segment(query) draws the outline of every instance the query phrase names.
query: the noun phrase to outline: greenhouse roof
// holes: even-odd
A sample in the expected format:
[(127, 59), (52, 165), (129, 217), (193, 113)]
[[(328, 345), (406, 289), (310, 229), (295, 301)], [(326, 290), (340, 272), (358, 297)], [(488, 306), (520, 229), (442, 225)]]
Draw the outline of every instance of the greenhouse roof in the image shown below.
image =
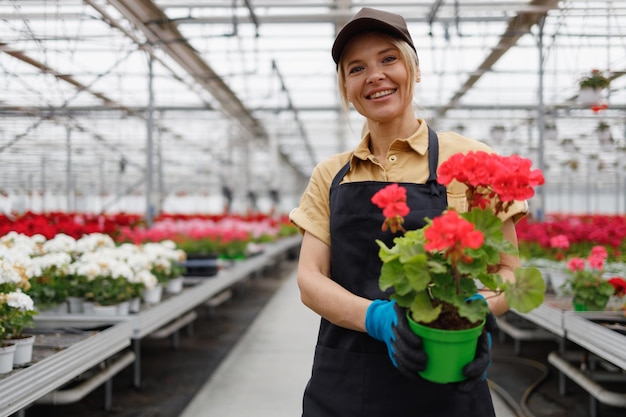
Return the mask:
[[(1, 188), (3, 192), (66, 192), (108, 195), (113, 202), (115, 196), (156, 190), (160, 193), (214, 193), (223, 186), (261, 193), (276, 189), (293, 197), (300, 194), (314, 166), (329, 155), (351, 149), (358, 143), (363, 120), (356, 112), (344, 113), (337, 91), (335, 65), (329, 52), (336, 32), (363, 6), (381, 8), (404, 15), (417, 48), (423, 79), (416, 89), (416, 111), (438, 130), (454, 130), (483, 141), (505, 154), (517, 153), (530, 158), (547, 173), (548, 181), (558, 185), (576, 181), (614, 182), (622, 179), (625, 123), (626, 2), (569, 0), (495, 1), (461, 1), (231, 0), (18, 0), (8, 0), (0, 4), (0, 109), (3, 119), (0, 129)], [(596, 68), (612, 82), (596, 107), (580, 102), (578, 81)], [(602, 121), (610, 126), (611, 138), (598, 140), (598, 126)], [(504, 138), (495, 136), (493, 126), (504, 126)], [(556, 125), (557, 137), (553, 138), (543, 126)]]

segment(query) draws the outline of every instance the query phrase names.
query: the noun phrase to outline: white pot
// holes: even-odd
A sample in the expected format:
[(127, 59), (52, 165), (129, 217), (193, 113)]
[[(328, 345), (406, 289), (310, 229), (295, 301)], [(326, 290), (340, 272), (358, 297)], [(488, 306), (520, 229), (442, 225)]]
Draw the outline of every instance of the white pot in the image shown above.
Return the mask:
[(33, 347), (35, 340), (36, 335), (29, 335), (27, 336), (23, 336), (19, 338), (12, 338), (11, 342), (15, 343), (16, 347), (14, 357), (13, 364), (18, 366), (26, 364), (32, 362)]
[(132, 313), (139, 313), (140, 311), (141, 302), (141, 298), (137, 297), (132, 299), (129, 301), (129, 312)]
[(64, 315), (68, 313), (68, 305), (67, 300), (63, 302), (46, 309), (39, 311), (43, 315)]
[(93, 314), (97, 316), (113, 316), (117, 315), (117, 305), (108, 305), (104, 306), (95, 304), (93, 307)]
[(172, 294), (176, 294), (181, 292), (183, 288), (183, 282), (184, 280), (182, 276), (180, 277), (174, 278), (169, 280), (166, 287), (166, 293)]
[(4, 344), (0, 343), (0, 374), (5, 374), (11, 372), (13, 368), (13, 362), (16, 349), (16, 345), (13, 343), (8, 344), (8, 342)]
[(554, 269), (550, 269), (548, 272), (548, 277), (549, 279), (555, 294), (558, 295), (563, 295), (563, 291), (562, 287), (568, 279), (570, 275), (566, 271), (562, 270)]
[(579, 90), (578, 100), (582, 105), (589, 106), (599, 104), (601, 97), (601, 90), (587, 87)]
[(116, 314), (119, 315), (128, 315), (130, 311), (130, 301), (124, 301), (116, 305)]
[(82, 297), (68, 297), (67, 300), (68, 307), (70, 315), (71, 314), (82, 314), (83, 312), (83, 308), (84, 298)]
[(144, 301), (145, 302), (149, 304), (156, 304), (160, 302), (161, 300), (163, 288), (161, 285), (157, 285), (157, 286), (151, 289), (144, 289), (142, 293), (142, 297)]
[(94, 313), (94, 309), (95, 303), (91, 301), (84, 301), (82, 307), (83, 313), (86, 315), (93, 315)]

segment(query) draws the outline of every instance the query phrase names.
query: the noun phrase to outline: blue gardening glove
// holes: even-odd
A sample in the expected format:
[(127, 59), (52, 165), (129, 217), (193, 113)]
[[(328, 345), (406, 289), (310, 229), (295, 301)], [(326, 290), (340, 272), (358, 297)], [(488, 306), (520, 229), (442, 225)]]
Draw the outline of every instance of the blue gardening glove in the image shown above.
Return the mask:
[[(486, 317), (486, 321), (483, 331), (478, 340), (475, 359), (464, 367), (463, 374), (467, 379), (459, 383), (458, 389), (464, 392), (469, 392), (475, 389), (480, 383), (486, 379), (487, 374), (487, 370), (491, 364), (492, 360), (491, 352), (492, 344), (492, 333), (496, 332), (498, 328), (495, 316), (490, 312)], [(478, 294), (467, 299), (470, 301), (481, 299), (486, 303), (482, 295)]]
[(420, 337), (414, 334), (410, 328), (406, 319), (406, 311), (397, 305), (395, 301), (381, 300), (374, 300), (367, 309), (365, 324), (367, 333), (374, 338), (383, 342), (387, 345), (388, 354), (394, 366), (406, 376), (412, 379), (420, 378), (418, 373), (424, 370), (426, 366), (427, 357), (422, 348), (422, 341)]

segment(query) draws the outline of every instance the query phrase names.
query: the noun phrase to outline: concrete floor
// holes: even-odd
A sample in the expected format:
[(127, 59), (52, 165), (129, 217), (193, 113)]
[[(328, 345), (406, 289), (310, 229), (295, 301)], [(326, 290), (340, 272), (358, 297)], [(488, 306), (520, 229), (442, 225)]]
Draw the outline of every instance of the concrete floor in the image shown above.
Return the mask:
[[(301, 414), (301, 399), (303, 391), (309, 377), (319, 321), (319, 317), (301, 304), (294, 274), (290, 276), (214, 373), (182, 413), (180, 417), (205, 417), (209, 415), (224, 417), (252, 416), (261, 417), (293, 417)], [(494, 402), (498, 417), (514, 416), (499, 396), (494, 393)]]

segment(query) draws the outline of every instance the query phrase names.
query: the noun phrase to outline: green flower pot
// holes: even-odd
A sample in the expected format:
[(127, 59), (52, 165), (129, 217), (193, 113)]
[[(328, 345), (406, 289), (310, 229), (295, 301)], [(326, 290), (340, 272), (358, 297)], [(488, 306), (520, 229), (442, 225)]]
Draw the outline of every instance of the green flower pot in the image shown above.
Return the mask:
[(475, 328), (460, 330), (447, 330), (432, 328), (416, 322), (411, 319), (407, 313), (409, 325), (413, 332), (422, 338), (423, 348), (428, 358), (425, 370), (419, 374), (429, 381), (442, 384), (456, 382), (466, 379), (462, 373), (463, 368), (475, 358), (477, 342), (484, 326), (484, 322)]
[(588, 311), (588, 309), (586, 305), (585, 304), (577, 303), (573, 303), (574, 311), (582, 312), (584, 311)]

